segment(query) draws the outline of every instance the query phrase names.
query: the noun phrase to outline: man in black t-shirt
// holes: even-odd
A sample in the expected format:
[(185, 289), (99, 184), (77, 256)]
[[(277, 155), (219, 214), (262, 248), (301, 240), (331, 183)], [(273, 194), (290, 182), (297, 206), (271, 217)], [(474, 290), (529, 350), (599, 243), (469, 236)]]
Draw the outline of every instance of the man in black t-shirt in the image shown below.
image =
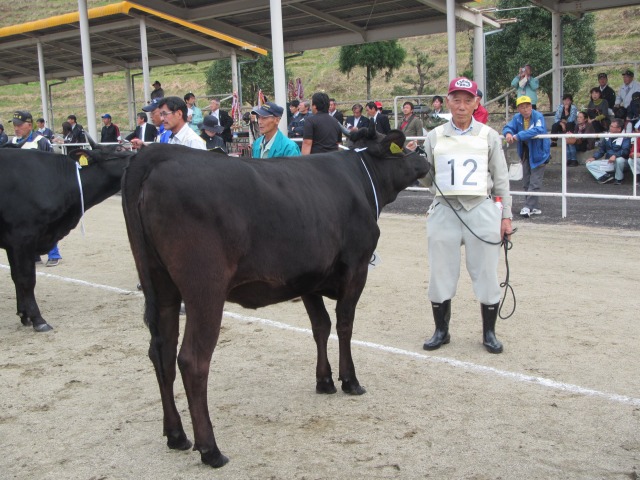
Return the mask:
[(329, 96), (325, 93), (319, 92), (312, 95), (312, 109), (313, 115), (308, 117), (305, 121), (304, 126), (303, 141), (301, 151), (303, 155), (338, 150), (338, 146), (342, 140), (342, 126), (328, 113), (329, 103)]

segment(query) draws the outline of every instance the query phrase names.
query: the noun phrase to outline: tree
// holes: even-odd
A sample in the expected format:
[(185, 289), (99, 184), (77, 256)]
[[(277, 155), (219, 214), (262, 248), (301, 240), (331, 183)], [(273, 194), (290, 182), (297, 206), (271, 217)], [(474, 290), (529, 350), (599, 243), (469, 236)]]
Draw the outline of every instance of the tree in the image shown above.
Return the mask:
[(340, 48), (339, 59), (339, 69), (341, 73), (349, 74), (356, 67), (364, 67), (366, 70), (365, 79), (366, 77), (367, 98), (371, 100), (371, 80), (376, 77), (377, 73), (382, 70), (386, 70), (385, 75), (386, 81), (389, 81), (394, 71), (401, 67), (404, 62), (407, 51), (395, 40), (346, 46)]
[[(535, 76), (552, 68), (551, 12), (537, 7), (514, 10), (498, 11), (504, 9), (532, 6), (528, 0), (499, 0), (497, 6), (498, 10), (495, 15), (500, 18), (517, 18), (518, 22), (505, 25), (503, 31), (486, 37), (487, 83), (488, 98), (493, 98), (510, 88), (511, 82), (520, 67), (528, 63), (532, 68)], [(579, 19), (562, 15), (561, 22), (563, 34), (564, 65), (594, 63), (596, 59), (594, 20), (593, 14), (588, 14)], [(564, 93), (574, 93), (578, 91), (582, 82), (580, 69), (563, 69), (564, 81)], [(547, 94), (551, 106), (552, 78), (549, 74), (540, 80), (539, 94)]]
[[(268, 55), (259, 57), (255, 62), (245, 63), (239, 65), (242, 87), (242, 94), (243, 102), (254, 104), (257, 100), (259, 90), (262, 89), (264, 95), (274, 100), (274, 85), (273, 60), (270, 52)], [(232, 76), (230, 60), (213, 60), (205, 75), (207, 87), (207, 93), (212, 94), (231, 93), (232, 89)], [(285, 75), (287, 79), (292, 76), (289, 69), (285, 67)]]
[[(435, 93), (435, 89), (428, 86), (430, 78), (437, 78), (445, 74), (444, 70), (431, 71), (435, 64), (426, 53), (413, 46), (411, 53), (412, 58), (406, 61), (416, 69), (417, 76), (407, 75), (402, 79), (403, 83), (409, 84), (412, 88), (416, 95), (430, 94)], [(409, 94), (410, 92), (398, 93), (401, 95)], [(394, 89), (394, 91), (402, 91), (399, 89)]]

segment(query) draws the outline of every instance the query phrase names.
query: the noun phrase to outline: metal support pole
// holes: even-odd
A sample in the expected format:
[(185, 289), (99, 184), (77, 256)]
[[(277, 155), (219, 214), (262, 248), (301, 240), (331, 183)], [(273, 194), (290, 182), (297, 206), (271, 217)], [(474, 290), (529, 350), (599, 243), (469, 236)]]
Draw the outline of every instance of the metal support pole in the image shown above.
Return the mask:
[(131, 71), (128, 67), (125, 70), (125, 85), (127, 96), (127, 105), (128, 121), (129, 129), (132, 130), (135, 128), (135, 114), (136, 116), (132, 84), (131, 79)]
[(145, 104), (150, 102), (150, 76), (149, 67), (148, 50), (146, 30), (146, 23), (144, 17), (140, 17), (140, 34), (141, 58), (143, 74), (144, 92), (144, 98)]
[(455, 11), (456, 5), (455, 0), (446, 0), (447, 19), (446, 17), (447, 32), (448, 52), (448, 69), (449, 81), (457, 77), (457, 60), (456, 53), (457, 49), (456, 40), (456, 20)]
[(238, 99), (240, 99), (239, 84), (238, 66), (237, 55), (235, 50), (233, 50), (230, 58), (232, 77), (232, 93), (238, 93)]
[(552, 104), (550, 107), (551, 111), (554, 111), (556, 106), (561, 102), (563, 85), (563, 72), (562, 68), (563, 60), (563, 47), (561, 23), (561, 15), (556, 12), (552, 12), (552, 66), (553, 70), (552, 77)]
[(42, 44), (39, 40), (37, 43), (37, 51), (39, 70), (40, 85), (41, 99), (41, 105), (43, 117), (45, 119), (47, 127), (51, 128), (52, 122), (52, 118), (49, 117), (48, 99), (47, 92), (47, 84), (44, 66), (44, 56), (43, 51)]
[(482, 15), (477, 13), (476, 18), (478, 19), (480, 26), (474, 26), (473, 62), (473, 77), (479, 88), (483, 93), (484, 95), (481, 103), (484, 103), (484, 99), (486, 98), (485, 77), (485, 61), (484, 38), (484, 33), (482, 25)]
[(94, 140), (98, 139), (97, 132), (94, 90), (92, 61), (90, 41), (87, 4), (87, 0), (78, 0), (81, 41), (85, 95), (87, 122), (87, 130), (89, 134)]
[[(271, 30), (274, 79), (275, 104), (276, 103), (286, 109), (286, 82), (284, 53), (283, 30), (281, 0), (270, 0)], [(287, 116), (283, 115), (279, 125), (279, 129), (286, 134), (287, 130)]]

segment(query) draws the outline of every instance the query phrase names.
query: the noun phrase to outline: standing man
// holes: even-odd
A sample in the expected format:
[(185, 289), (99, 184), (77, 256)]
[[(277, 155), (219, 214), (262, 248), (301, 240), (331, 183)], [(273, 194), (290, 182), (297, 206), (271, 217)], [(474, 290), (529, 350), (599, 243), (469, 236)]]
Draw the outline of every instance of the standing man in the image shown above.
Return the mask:
[(351, 131), (355, 131), (361, 128), (365, 128), (369, 126), (369, 119), (362, 115), (363, 107), (361, 104), (357, 103), (352, 106), (352, 111), (353, 115), (346, 118), (346, 127)]
[[(49, 140), (37, 132), (33, 130), (33, 118), (29, 111), (16, 111), (13, 115), (12, 122), (14, 126), (14, 131), (15, 135), (11, 142), (23, 149), (32, 149), (47, 152), (53, 152), (53, 148)], [(53, 267), (57, 266), (62, 258), (59, 251), (57, 243), (48, 254), (48, 260), (46, 264), (47, 267)], [(35, 259), (36, 263), (42, 263), (39, 255)]]
[(366, 104), (367, 115), (369, 116), (370, 122), (374, 122), (376, 131), (384, 135), (388, 134), (391, 130), (390, 123), (387, 115), (383, 114), (378, 108), (376, 103), (381, 103), (379, 102), (373, 102), (371, 101)]
[(36, 132), (46, 138), (50, 141), (52, 140), (54, 135), (53, 131), (49, 128), (45, 126), (45, 122), (44, 118), (39, 118), (35, 121), (38, 127)]
[(168, 142), (170, 144), (177, 144), (186, 146), (197, 149), (206, 150), (206, 142), (190, 128), (187, 122), (187, 106), (185, 102), (178, 97), (173, 96), (161, 99), (158, 103), (158, 108), (159, 114), (162, 119), (164, 127), (172, 133)]
[(260, 107), (255, 107), (251, 113), (257, 116), (259, 128), (261, 135), (253, 144), (252, 153), (252, 158), (267, 158), (291, 156), (300, 156), (300, 150), (297, 144), (279, 131), (278, 126), (281, 118), (284, 112), (283, 108), (272, 102), (267, 102)]
[(311, 105), (313, 115), (309, 116), (304, 123), (303, 141), (301, 151), (303, 155), (325, 152), (336, 151), (342, 140), (342, 125), (337, 123), (334, 118), (330, 116), (328, 112), (329, 104), (329, 98), (327, 94), (322, 92), (313, 93)]
[[(525, 191), (532, 193), (538, 192), (542, 189), (545, 167), (550, 158), (550, 138), (537, 139), (533, 137), (547, 133), (545, 121), (542, 114), (533, 110), (532, 100), (526, 96), (521, 96), (515, 101), (519, 113), (515, 114), (511, 121), (503, 128), (503, 134), (507, 143), (512, 144), (517, 142), (517, 151), (523, 165), (523, 187)], [(542, 213), (539, 207), (539, 197), (535, 195), (527, 195), (525, 199), (525, 204), (520, 212), (521, 216), (528, 218), (532, 215), (538, 215)]]
[(308, 101), (300, 101), (298, 108), (298, 115), (293, 117), (288, 127), (288, 134), (289, 138), (302, 138), (304, 131), (304, 124), (306, 120), (309, 116), (309, 110), (310, 106)]
[(532, 74), (531, 65), (527, 64), (521, 68), (519, 72), (512, 81), (511, 86), (516, 88), (516, 97), (526, 96), (531, 99), (532, 109), (537, 110), (537, 90), (539, 87), (539, 81)]
[(150, 98), (151, 100), (163, 98), (164, 96), (164, 92), (159, 81), (156, 80), (152, 85), (154, 89), (150, 94)]
[(203, 114), (201, 109), (196, 106), (196, 98), (193, 93), (189, 92), (184, 96), (184, 100), (188, 108), (188, 112), (192, 112), (188, 120), (190, 128), (195, 132), (199, 134), (200, 130), (199, 126), (203, 121)]
[(227, 111), (220, 110), (220, 101), (214, 98), (210, 102), (210, 114), (215, 116), (218, 120), (219, 123), (224, 129), (221, 135), (225, 142), (232, 143), (233, 137), (231, 131), (231, 127), (233, 124), (233, 120), (230, 116)]
[(501, 240), (510, 238), (512, 231), (508, 169), (499, 134), (491, 128), (476, 121), (472, 116), (478, 104), (477, 83), (461, 76), (450, 81), (447, 103), (452, 116), (451, 120), (428, 133), (424, 146), (432, 171), (420, 181), (436, 196), (428, 211), (427, 226), (430, 278), (428, 295), (431, 302), (435, 326), (434, 335), (422, 345), (425, 350), (434, 350), (450, 342), (449, 327), (452, 298), (455, 294), (459, 277), (461, 246), (465, 244), (466, 262), (473, 284), (475, 294), (481, 304), (484, 346), (490, 353), (502, 353), (503, 346), (494, 335), (501, 291), (497, 276)]
[(83, 126), (77, 123), (76, 115), (70, 115), (67, 117), (67, 121), (71, 126), (71, 143), (86, 143), (86, 139), (84, 131)]
[(118, 126), (112, 123), (112, 118), (110, 114), (107, 113), (102, 115), (103, 126), (101, 132), (101, 143), (116, 143), (122, 140)]
[[(598, 77), (597, 77), (601, 94), (600, 98), (605, 99), (610, 108), (611, 108), (615, 105), (616, 95), (615, 91), (608, 85), (608, 77), (606, 73), (603, 72), (598, 74)], [(612, 110), (608, 114), (613, 115)]]
[(132, 140), (137, 139), (143, 142), (153, 142), (157, 135), (157, 128), (153, 125), (147, 123), (147, 114), (144, 112), (139, 112), (136, 117), (136, 121), (137, 125), (134, 131), (126, 137), (125, 137), (127, 141), (132, 142)]
[(344, 118), (343, 114), (339, 111), (337, 109), (337, 104), (335, 99), (330, 97), (329, 102), (329, 106), (328, 113), (334, 118), (342, 125), (344, 122)]
[(621, 107), (628, 108), (632, 100), (632, 95), (636, 92), (640, 92), (640, 83), (634, 80), (634, 72), (627, 69), (622, 74), (623, 80), (623, 84), (620, 89), (615, 101), (615, 107)]

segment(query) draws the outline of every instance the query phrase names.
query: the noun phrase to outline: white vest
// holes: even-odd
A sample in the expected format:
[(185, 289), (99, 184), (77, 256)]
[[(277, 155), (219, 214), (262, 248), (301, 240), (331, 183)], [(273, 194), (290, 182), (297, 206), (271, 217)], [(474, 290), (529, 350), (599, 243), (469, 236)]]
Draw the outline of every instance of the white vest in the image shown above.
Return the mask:
[[(38, 149), (38, 143), (40, 139), (45, 138), (41, 135), (39, 134), (35, 136), (35, 137), (32, 141), (23, 143), (20, 148), (25, 149)], [(19, 139), (15, 137), (11, 140), (13, 144), (17, 144)]]
[(488, 135), (491, 129), (483, 124), (478, 135), (463, 135), (445, 136), (443, 131), (446, 124), (436, 128), (437, 140), (434, 150), (435, 182), (440, 189), (436, 189), (436, 195), (455, 196), (487, 196), (488, 161), (489, 153)]

